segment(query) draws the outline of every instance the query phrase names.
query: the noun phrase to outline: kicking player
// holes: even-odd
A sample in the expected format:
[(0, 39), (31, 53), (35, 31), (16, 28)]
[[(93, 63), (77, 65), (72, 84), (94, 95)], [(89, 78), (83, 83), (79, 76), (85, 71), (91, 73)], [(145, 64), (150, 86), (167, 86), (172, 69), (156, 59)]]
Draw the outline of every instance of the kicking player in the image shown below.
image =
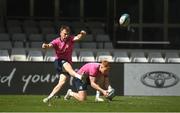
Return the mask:
[(86, 34), (86, 32), (82, 30), (77, 36), (74, 36), (70, 35), (70, 28), (67, 26), (62, 26), (60, 29), (60, 36), (50, 42), (49, 44), (43, 43), (42, 46), (43, 49), (52, 48), (54, 48), (56, 54), (55, 59), (55, 63), (54, 61), (55, 67), (57, 71), (60, 75), (58, 84), (56, 85), (52, 91), (49, 96), (43, 99), (43, 102), (46, 103), (60, 90), (65, 83), (67, 78), (68, 73), (69, 74), (74, 77), (75, 77), (80, 80), (82, 79), (82, 75), (79, 74), (74, 71), (71, 65), (72, 65), (72, 54), (74, 46), (74, 42), (79, 40), (83, 38)]
[[(73, 97), (79, 101), (83, 101), (86, 100), (87, 96), (87, 91), (86, 93), (87, 87), (87, 85), (90, 84), (93, 89), (97, 90), (95, 101), (105, 101), (101, 98), (100, 97), (100, 91), (106, 98), (108, 95), (108, 89), (113, 88), (110, 85), (109, 81), (109, 77), (108, 77), (110, 66), (108, 61), (104, 60), (100, 63), (87, 63), (81, 67), (78, 71), (78, 73), (82, 75), (87, 77), (87, 81), (85, 82), (80, 81), (79, 79), (73, 78), (71, 86), (72, 84), (78, 92), (73, 92), (72, 89), (69, 89), (67, 92), (67, 93), (64, 98), (66, 100), (70, 99), (70, 97)], [(100, 81), (101, 83), (101, 84), (105, 85), (105, 89), (101, 88)]]

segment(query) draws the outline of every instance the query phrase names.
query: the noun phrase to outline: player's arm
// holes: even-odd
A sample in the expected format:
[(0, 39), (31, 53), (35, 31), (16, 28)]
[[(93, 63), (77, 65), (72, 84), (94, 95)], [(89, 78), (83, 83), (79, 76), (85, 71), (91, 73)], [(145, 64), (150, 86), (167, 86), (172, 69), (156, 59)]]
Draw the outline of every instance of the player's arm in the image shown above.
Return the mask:
[(87, 31), (81, 30), (79, 34), (75, 36), (73, 40), (76, 41), (78, 41), (81, 40), (84, 36), (85, 38), (86, 32)]
[(109, 95), (108, 94), (108, 91), (101, 88), (96, 82), (96, 77), (89, 76), (91, 86), (95, 89), (99, 91), (105, 96)]
[(42, 46), (43, 49), (52, 48), (53, 48), (53, 46), (50, 42), (49, 44), (43, 43)]
[(109, 81), (109, 77), (104, 77), (104, 81), (105, 87), (107, 90), (109, 85), (110, 85)]

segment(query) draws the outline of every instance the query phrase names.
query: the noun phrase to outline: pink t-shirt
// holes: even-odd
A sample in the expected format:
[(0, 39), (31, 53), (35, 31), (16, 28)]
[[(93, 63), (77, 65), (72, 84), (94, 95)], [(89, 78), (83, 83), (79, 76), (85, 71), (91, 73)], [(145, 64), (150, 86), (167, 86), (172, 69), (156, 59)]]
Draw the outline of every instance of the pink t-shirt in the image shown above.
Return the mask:
[(72, 54), (74, 47), (74, 40), (73, 42), (74, 36), (69, 36), (69, 37), (66, 41), (62, 41), (59, 36), (58, 38), (57, 38), (50, 42), (53, 46), (55, 50), (56, 55), (55, 58), (56, 59), (60, 59), (60, 60), (62, 59), (67, 60), (71, 65), (72, 63)]
[[(88, 63), (84, 65), (78, 70), (78, 74), (86, 75), (89, 76), (96, 77), (102, 75), (101, 72), (99, 71), (100, 63)], [(103, 75), (103, 76), (107, 77), (107, 75)]]

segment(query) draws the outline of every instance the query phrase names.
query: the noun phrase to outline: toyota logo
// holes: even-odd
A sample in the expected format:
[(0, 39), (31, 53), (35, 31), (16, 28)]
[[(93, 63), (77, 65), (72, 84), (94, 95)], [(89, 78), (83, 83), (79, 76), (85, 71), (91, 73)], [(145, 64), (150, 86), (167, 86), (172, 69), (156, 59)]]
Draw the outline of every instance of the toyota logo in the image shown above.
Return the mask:
[(145, 74), (141, 77), (141, 81), (144, 85), (155, 88), (165, 88), (170, 87), (176, 85), (179, 81), (179, 80), (178, 76), (173, 73), (169, 72), (161, 71), (156, 71), (152, 72), (149, 72)]

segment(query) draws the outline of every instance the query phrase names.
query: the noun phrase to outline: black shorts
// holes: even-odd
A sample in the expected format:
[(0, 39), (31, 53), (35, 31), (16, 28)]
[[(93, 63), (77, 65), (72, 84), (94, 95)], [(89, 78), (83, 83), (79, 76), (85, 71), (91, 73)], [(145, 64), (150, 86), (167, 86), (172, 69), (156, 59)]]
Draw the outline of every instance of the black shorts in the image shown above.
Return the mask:
[(83, 81), (75, 77), (71, 77), (70, 80), (70, 85), (72, 90), (75, 91), (86, 91), (87, 90), (87, 86), (90, 84), (88, 76), (86, 82), (84, 83), (85, 82), (81, 82)]
[(57, 58), (54, 62), (55, 68), (58, 74), (60, 74), (64, 73), (66, 76), (67, 74), (70, 75), (64, 70), (63, 69), (63, 64), (67, 62), (67, 61), (63, 59), (59, 60)]

